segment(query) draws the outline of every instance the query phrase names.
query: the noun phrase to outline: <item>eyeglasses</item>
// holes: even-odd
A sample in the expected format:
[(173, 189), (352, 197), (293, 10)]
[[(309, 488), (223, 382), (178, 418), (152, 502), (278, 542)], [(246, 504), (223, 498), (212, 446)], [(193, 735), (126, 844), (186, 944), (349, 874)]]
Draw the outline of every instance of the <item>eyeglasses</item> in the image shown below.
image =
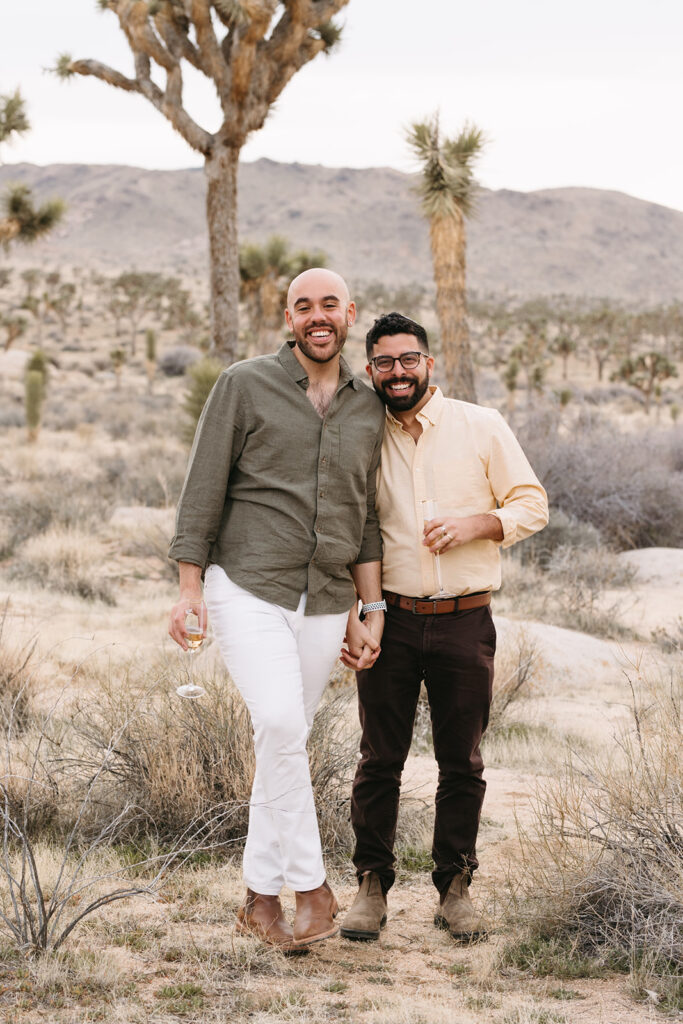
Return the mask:
[(426, 358), (425, 353), (418, 351), (408, 351), (397, 357), (392, 357), (388, 355), (380, 355), (368, 360), (379, 373), (386, 373), (392, 371), (396, 362), (399, 361), (402, 367), (407, 370), (416, 368), (419, 364), (421, 356)]

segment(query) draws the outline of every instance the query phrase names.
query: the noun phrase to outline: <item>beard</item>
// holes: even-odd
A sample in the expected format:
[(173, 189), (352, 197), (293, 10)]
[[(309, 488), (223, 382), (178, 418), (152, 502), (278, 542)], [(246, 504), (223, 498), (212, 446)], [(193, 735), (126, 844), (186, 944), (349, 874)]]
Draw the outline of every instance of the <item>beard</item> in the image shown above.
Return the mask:
[[(424, 378), (412, 377), (395, 378), (378, 383), (373, 380), (374, 388), (381, 399), (391, 412), (407, 411), (415, 407), (426, 393), (429, 385), (430, 378), (427, 372)], [(385, 388), (398, 383), (413, 383), (414, 387), (412, 391), (404, 395), (390, 395), (386, 393)]]
[(342, 349), (347, 339), (348, 329), (346, 324), (338, 326), (328, 323), (318, 325), (317, 329), (325, 328), (331, 331), (333, 337), (323, 346), (308, 340), (305, 334), (294, 332), (294, 340), (296, 345), (305, 356), (316, 363), (325, 363), (333, 359)]

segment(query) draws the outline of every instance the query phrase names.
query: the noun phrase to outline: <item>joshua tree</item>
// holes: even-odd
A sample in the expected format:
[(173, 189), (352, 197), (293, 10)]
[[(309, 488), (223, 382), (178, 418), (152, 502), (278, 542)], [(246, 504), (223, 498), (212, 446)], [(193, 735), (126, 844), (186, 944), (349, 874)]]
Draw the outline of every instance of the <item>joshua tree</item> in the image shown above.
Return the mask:
[(546, 332), (546, 319), (541, 315), (536, 315), (532, 312), (528, 312), (524, 315), (525, 307), (522, 307), (524, 337), (522, 342), (513, 348), (510, 355), (523, 367), (526, 379), (527, 405), (531, 406), (533, 398), (533, 392), (541, 392), (545, 374), (545, 353), (547, 337)]
[(250, 243), (241, 246), (239, 256), (241, 286), (240, 295), (244, 302), (248, 321), (247, 356), (261, 354), (271, 347), (283, 325), (283, 312), (289, 280), (310, 267), (326, 266), (326, 255), (318, 250), (311, 253), (304, 251), (290, 253), (288, 240), (275, 234), (262, 246)]
[(18, 89), (11, 95), (0, 95), (0, 146), (14, 136), (24, 134), (31, 128), (25, 109), (24, 101)]
[[(134, 56), (134, 77), (129, 77), (95, 60), (75, 60), (64, 54), (59, 57), (55, 70), (63, 79), (76, 74), (95, 77), (108, 84), (145, 97), (204, 160), (207, 184), (207, 216), (210, 250), (213, 348), (225, 360), (232, 361), (237, 353), (239, 284), (237, 228), (237, 172), (240, 152), (250, 133), (261, 128), (271, 108), (293, 75), (320, 52), (329, 52), (340, 37), (340, 29), (330, 20), (349, 0), (140, 0), (98, 0), (100, 7), (115, 14)], [(220, 106), (221, 124), (213, 133), (198, 125), (183, 105), (183, 61), (209, 78), (215, 88)], [(164, 88), (157, 84), (159, 74), (165, 77)]]
[(509, 419), (513, 418), (515, 406), (515, 394), (518, 384), (518, 379), (520, 364), (516, 357), (511, 357), (507, 364), (503, 375), (503, 379), (508, 395), (508, 399), (507, 406)]
[(473, 174), (473, 165), (484, 145), (483, 133), (473, 125), (466, 125), (457, 137), (452, 139), (440, 138), (438, 115), (426, 121), (414, 123), (408, 132), (408, 142), (422, 163), (422, 179), (419, 189), (423, 203), (423, 210), (430, 222), (430, 239), (436, 291), (436, 303), (441, 335), (446, 387), (450, 394), (470, 402), (477, 402), (466, 312), (466, 235), (465, 218), (472, 214), (477, 186)]
[(31, 191), (26, 185), (13, 185), (8, 188), (3, 199), (4, 216), (0, 216), (0, 242), (6, 246), (14, 240), (30, 243), (52, 230), (61, 219), (65, 210), (64, 201), (57, 199), (50, 200), (37, 207), (34, 204)]
[(662, 381), (678, 375), (676, 368), (661, 352), (651, 351), (638, 355), (635, 359), (629, 358), (623, 360), (618, 369), (612, 375), (611, 380), (622, 380), (642, 393), (645, 399), (645, 410), (649, 416), (651, 401)]
[(126, 361), (126, 354), (123, 348), (117, 347), (110, 351), (110, 358), (113, 368), (115, 374), (116, 384), (115, 383), (116, 390), (120, 390), (120, 384), (122, 372)]
[(27, 326), (27, 321), (25, 317), (8, 316), (0, 316), (0, 324), (6, 331), (4, 350), (7, 352), (15, 340), (25, 333)]
[(146, 313), (153, 312), (159, 315), (166, 287), (166, 279), (158, 272), (147, 272), (129, 271), (121, 274), (113, 281), (114, 294), (118, 300), (120, 313), (129, 320), (130, 332), (131, 354), (136, 355), (137, 332), (141, 321)]
[(76, 286), (71, 282), (63, 282), (59, 286), (56, 292), (52, 294), (48, 301), (50, 310), (55, 314), (61, 327), (62, 341), (66, 340), (72, 309), (76, 294)]
[(577, 351), (577, 343), (568, 334), (563, 332), (558, 335), (554, 340), (551, 346), (551, 350), (560, 356), (562, 363), (562, 379), (567, 380), (567, 368), (569, 356)]

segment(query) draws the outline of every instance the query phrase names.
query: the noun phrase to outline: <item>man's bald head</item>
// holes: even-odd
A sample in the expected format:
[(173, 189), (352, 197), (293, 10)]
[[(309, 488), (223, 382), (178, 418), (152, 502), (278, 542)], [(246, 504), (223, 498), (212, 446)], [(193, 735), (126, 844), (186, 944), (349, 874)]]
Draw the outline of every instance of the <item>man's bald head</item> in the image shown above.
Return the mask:
[(349, 290), (343, 278), (333, 271), (322, 268), (313, 268), (303, 272), (294, 279), (289, 287), (285, 315), (286, 322), (294, 336), (295, 355), (316, 363), (325, 363), (337, 357), (346, 340), (348, 329), (354, 322), (356, 313), (355, 305), (350, 299)]
[(299, 299), (307, 297), (306, 290), (312, 290), (318, 293), (320, 289), (329, 290), (329, 294), (335, 294), (344, 306), (348, 306), (350, 301), (350, 293), (345, 281), (338, 273), (324, 268), (312, 268), (302, 272), (290, 284), (287, 296), (287, 308), (291, 311), (294, 305)]

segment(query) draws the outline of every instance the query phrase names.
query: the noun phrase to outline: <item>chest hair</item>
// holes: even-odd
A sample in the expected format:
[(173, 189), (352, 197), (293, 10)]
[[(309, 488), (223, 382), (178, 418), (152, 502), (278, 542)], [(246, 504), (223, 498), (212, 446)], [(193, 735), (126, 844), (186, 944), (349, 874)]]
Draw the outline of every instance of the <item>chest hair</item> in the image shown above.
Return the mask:
[(324, 385), (311, 382), (307, 390), (307, 397), (322, 419), (325, 417), (328, 411), (336, 391), (336, 383), (331, 385)]

